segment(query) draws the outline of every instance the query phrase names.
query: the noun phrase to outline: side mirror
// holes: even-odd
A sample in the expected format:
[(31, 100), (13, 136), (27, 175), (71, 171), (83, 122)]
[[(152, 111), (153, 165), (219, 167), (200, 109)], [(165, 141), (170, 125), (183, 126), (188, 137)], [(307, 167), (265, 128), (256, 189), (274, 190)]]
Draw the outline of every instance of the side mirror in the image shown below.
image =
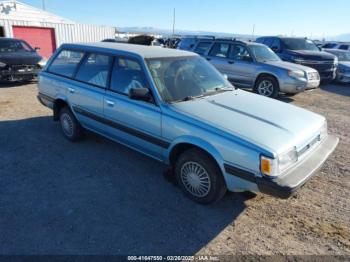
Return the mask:
[(228, 80), (228, 75), (226, 74), (222, 74), (225, 79)]
[(270, 49), (275, 52), (279, 52), (279, 48), (275, 46), (274, 46)]
[(243, 61), (248, 62), (253, 62), (253, 59), (249, 56), (244, 56), (242, 57)]
[(149, 102), (151, 98), (150, 90), (147, 88), (131, 88), (129, 91), (129, 97), (134, 100), (139, 100)]

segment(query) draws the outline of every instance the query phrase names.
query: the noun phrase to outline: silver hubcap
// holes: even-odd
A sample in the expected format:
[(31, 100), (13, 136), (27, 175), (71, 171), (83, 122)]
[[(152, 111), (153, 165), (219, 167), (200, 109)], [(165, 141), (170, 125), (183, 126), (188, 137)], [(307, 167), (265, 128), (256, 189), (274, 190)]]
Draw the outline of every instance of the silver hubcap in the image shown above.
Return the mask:
[(267, 96), (271, 96), (273, 93), (274, 87), (272, 82), (268, 80), (265, 80), (261, 82), (258, 86), (258, 92), (260, 95)]
[(199, 164), (195, 162), (187, 162), (182, 166), (181, 171), (181, 179), (183, 184), (188, 192), (197, 197), (204, 197), (209, 194), (211, 186), (211, 183), (210, 178), (206, 170)]
[(69, 137), (73, 136), (74, 131), (73, 130), (73, 122), (71, 118), (68, 114), (62, 114), (61, 117), (61, 121), (62, 129), (65, 135)]

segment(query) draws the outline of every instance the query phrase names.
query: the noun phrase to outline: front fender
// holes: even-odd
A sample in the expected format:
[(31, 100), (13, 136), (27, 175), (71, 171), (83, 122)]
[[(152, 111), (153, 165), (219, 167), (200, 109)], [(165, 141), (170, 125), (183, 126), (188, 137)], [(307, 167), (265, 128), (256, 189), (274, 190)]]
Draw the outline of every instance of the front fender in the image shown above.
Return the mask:
[(180, 144), (190, 144), (199, 148), (211, 155), (216, 161), (220, 168), (223, 174), (225, 173), (224, 164), (224, 160), (222, 156), (214, 146), (209, 143), (209, 142), (200, 138), (192, 136), (182, 136), (175, 139), (167, 150), (165, 150), (164, 155), (165, 162), (166, 164), (170, 164), (170, 157), (171, 153), (176, 146)]

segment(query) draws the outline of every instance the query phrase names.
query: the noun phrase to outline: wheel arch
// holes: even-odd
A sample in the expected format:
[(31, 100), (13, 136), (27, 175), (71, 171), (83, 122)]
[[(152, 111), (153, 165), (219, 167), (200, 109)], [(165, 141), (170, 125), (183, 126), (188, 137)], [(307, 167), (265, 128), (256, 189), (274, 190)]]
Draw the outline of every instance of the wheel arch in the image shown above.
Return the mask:
[(69, 106), (68, 101), (67, 103), (66, 99), (62, 98), (58, 98), (56, 99), (55, 100), (53, 106), (53, 119), (56, 121), (60, 120), (59, 119), (59, 113), (61, 109), (67, 106)]
[(225, 172), (224, 167), (224, 162), (223, 158), (219, 152), (215, 148), (215, 147), (206, 141), (198, 138), (190, 137), (184, 137), (180, 139), (178, 139), (174, 142), (173, 142), (168, 151), (166, 161), (170, 166), (174, 166), (179, 156), (184, 152), (192, 148), (196, 148), (202, 151), (208, 155), (217, 165), (220, 169), (222, 173), (223, 176)]
[(279, 91), (280, 89), (280, 82), (278, 76), (270, 72), (262, 72), (258, 74), (254, 82), (254, 89), (255, 89), (258, 82), (260, 78), (267, 76), (269, 77), (273, 77), (276, 81), (278, 85)]

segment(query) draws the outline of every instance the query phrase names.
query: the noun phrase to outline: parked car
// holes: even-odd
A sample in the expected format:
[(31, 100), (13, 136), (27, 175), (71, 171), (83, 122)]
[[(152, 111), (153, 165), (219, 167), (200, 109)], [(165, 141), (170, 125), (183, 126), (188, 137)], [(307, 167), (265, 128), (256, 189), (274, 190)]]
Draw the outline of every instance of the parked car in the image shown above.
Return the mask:
[(336, 49), (348, 51), (350, 51), (350, 43), (342, 43), (338, 44), (335, 48)]
[(34, 78), (41, 69), (46, 63), (46, 60), (41, 57), (36, 51), (37, 49), (32, 48), (29, 44), (24, 41), (19, 39), (8, 38), (4, 38), (0, 37), (0, 81), (15, 81), (30, 80)]
[(321, 46), (321, 48), (326, 49), (331, 49), (335, 48), (339, 45), (338, 42), (328, 42), (324, 44)]
[(280, 92), (291, 95), (293, 95), (308, 89), (318, 88), (320, 82), (320, 78), (318, 73), (315, 69), (282, 61), (274, 52), (265, 45), (246, 41), (219, 39), (200, 40), (191, 50), (203, 56), (209, 61), (223, 74), (227, 75), (228, 80), (236, 86), (244, 88), (253, 88), (254, 92), (264, 96), (276, 98)]
[(336, 55), (338, 57), (339, 63), (337, 71), (337, 75), (335, 80), (336, 82), (350, 84), (350, 52), (348, 51), (341, 50), (337, 49), (324, 49), (324, 51), (331, 53), (334, 55)]
[(336, 70), (338, 65), (338, 61), (335, 55), (327, 53), (323, 51), (314, 44), (314, 42), (305, 38), (283, 37), (261, 37), (256, 40), (256, 42), (264, 44), (271, 48), (282, 60), (311, 67), (315, 69), (319, 72), (322, 82), (330, 82), (335, 79), (336, 75)]
[(208, 40), (213, 40), (216, 38), (213, 36), (208, 36), (202, 35), (204, 36), (187, 36), (181, 39), (177, 46), (177, 49), (185, 50), (190, 51), (192, 51), (193, 47), (200, 41), (205, 39)]
[(292, 105), (234, 88), (211, 64), (195, 53), (164, 48), (110, 43), (98, 43), (96, 44), (64, 44), (56, 52), (39, 76), (39, 99), (43, 105), (53, 109), (54, 120), (59, 120), (63, 133), (68, 140), (75, 141), (79, 139), (84, 129), (88, 129), (134, 149), (169, 165), (173, 170), (179, 184), (186, 195), (200, 203), (211, 203), (221, 199), (227, 189), (236, 192), (249, 191), (266, 193), (278, 197), (287, 198), (311, 178), (337, 146), (338, 138), (328, 134), (326, 119), (322, 116)]

